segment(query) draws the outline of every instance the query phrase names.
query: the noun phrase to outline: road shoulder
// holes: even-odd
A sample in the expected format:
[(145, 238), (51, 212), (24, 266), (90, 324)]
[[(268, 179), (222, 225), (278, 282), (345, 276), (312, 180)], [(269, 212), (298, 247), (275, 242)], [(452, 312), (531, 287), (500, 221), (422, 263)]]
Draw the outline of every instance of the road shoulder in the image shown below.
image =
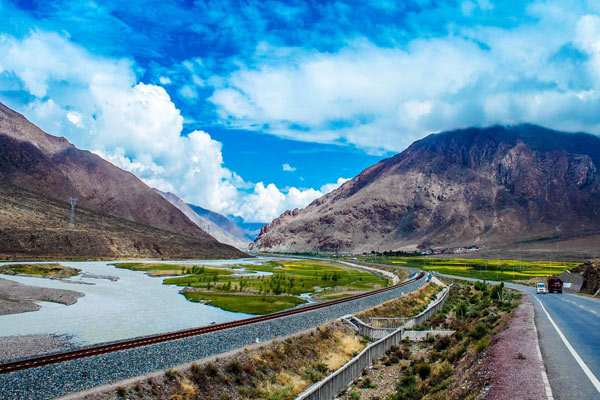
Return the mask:
[(534, 307), (529, 296), (523, 295), (520, 305), (514, 310), (513, 315), (506, 328), (497, 334), (494, 341), (488, 352), (489, 359), (487, 369), (491, 379), (491, 385), (485, 399), (510, 399), (547, 400), (552, 398), (552, 396), (540, 350), (537, 331), (534, 318)]

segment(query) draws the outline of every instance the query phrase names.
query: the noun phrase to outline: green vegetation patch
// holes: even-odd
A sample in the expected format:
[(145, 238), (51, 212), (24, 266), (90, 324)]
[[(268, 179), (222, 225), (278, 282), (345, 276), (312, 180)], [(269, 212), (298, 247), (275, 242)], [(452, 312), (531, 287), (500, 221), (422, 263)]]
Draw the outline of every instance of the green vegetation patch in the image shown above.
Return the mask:
[(195, 302), (202, 302), (210, 305), (215, 306), (227, 311), (263, 315), (279, 311), (296, 306), (300, 304), (306, 303), (306, 300), (292, 296), (260, 296), (246, 295), (226, 294), (199, 292), (185, 292), (184, 295), (188, 300)]
[(134, 271), (141, 271), (148, 272), (149, 275), (153, 276), (176, 275), (183, 275), (190, 274), (201, 275), (205, 274), (220, 275), (229, 275), (235, 273), (227, 269), (212, 268), (203, 266), (193, 265), (162, 263), (160, 263), (127, 262), (129, 263), (117, 263), (109, 264), (118, 268), (127, 269)]
[(578, 265), (578, 263), (572, 262), (548, 261), (525, 261), (519, 260), (485, 259), (443, 258), (417, 257), (366, 257), (367, 261), (375, 260), (375, 262), (404, 267), (410, 267), (419, 268), (428, 271), (436, 271), (442, 274), (497, 281), (520, 280), (525, 280), (537, 277), (544, 277), (561, 273)]
[(67, 278), (79, 275), (80, 269), (60, 265), (55, 263), (49, 264), (12, 264), (0, 266), (0, 273), (8, 275), (16, 275), (20, 274), (27, 275), (39, 276), (47, 278)]
[(292, 307), (307, 301), (296, 296), (306, 293), (312, 293), (321, 288), (329, 288), (328, 292), (336, 298), (344, 297), (356, 292), (376, 289), (388, 285), (386, 279), (366, 271), (358, 270), (328, 261), (298, 260), (287, 260), (283, 261), (272, 261), (261, 264), (236, 264), (217, 268), (198, 265), (187, 265), (163, 263), (152, 263), (132, 262), (111, 264), (117, 267), (146, 272), (151, 276), (170, 276), (163, 280), (163, 284), (196, 289), (183, 294), (191, 301), (202, 301), (225, 310), (253, 314), (264, 314)]
[[(236, 275), (232, 277), (232, 271), (219, 269), (211, 270), (207, 268), (201, 273), (194, 273), (184, 276), (165, 279), (163, 284), (172, 284), (184, 287), (190, 287), (228, 292), (244, 292), (262, 295), (278, 295), (285, 294), (297, 296), (304, 293), (312, 293), (318, 288), (328, 287), (335, 288), (335, 292), (348, 291), (365, 291), (387, 286), (387, 280), (371, 273), (326, 262), (314, 261), (295, 260), (293, 261), (270, 262), (260, 265), (239, 265), (246, 269), (245, 276)], [(269, 274), (259, 274), (255, 272), (261, 272)]]

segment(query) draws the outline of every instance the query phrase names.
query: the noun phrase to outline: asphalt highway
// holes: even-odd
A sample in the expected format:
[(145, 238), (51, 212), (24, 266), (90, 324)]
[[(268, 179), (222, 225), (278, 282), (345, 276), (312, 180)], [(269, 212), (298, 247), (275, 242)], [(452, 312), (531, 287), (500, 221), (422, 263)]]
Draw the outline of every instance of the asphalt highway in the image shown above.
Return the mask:
[[(600, 301), (576, 295), (563, 293), (543, 294), (537, 295), (533, 287), (511, 284), (506, 284), (507, 287), (524, 292), (532, 298), (535, 310), (535, 321), (538, 332), (540, 347), (554, 399), (563, 400), (585, 400), (600, 399)], [(452, 278), (475, 281), (475, 279), (443, 275)]]
[(570, 399), (600, 399), (600, 331), (600, 302), (571, 294), (546, 294), (536, 295), (534, 288), (524, 287), (520, 285), (506, 285), (524, 291), (532, 297), (535, 309), (535, 317), (540, 343), (543, 358), (552, 390), (555, 399), (565, 400)]

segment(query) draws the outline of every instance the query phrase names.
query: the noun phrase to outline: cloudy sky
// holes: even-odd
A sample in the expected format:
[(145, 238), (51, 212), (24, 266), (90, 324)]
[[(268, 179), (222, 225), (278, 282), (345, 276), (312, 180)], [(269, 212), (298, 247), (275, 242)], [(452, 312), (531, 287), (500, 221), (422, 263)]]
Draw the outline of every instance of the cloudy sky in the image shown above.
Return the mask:
[(120, 167), (130, 170), (150, 185), (174, 193), (192, 203), (251, 222), (267, 222), (289, 208), (302, 207), (379, 160), (405, 149), (411, 142), (433, 132), (469, 126), (531, 122), (562, 130), (600, 133), (600, 1), (506, 1), (478, 0), (450, 1), (257, 1), (76, 1), (0, 1), (0, 101), (22, 113), (51, 134), (66, 137), (78, 147), (96, 152)]

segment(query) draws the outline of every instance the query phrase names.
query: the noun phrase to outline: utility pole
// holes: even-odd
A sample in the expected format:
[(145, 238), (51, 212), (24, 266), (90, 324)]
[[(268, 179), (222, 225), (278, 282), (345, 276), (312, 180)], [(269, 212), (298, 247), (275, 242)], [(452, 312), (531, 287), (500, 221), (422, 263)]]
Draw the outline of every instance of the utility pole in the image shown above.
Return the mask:
[(78, 200), (78, 198), (76, 198), (70, 197), (71, 211), (70, 220), (69, 229), (73, 230), (75, 226), (75, 207)]

